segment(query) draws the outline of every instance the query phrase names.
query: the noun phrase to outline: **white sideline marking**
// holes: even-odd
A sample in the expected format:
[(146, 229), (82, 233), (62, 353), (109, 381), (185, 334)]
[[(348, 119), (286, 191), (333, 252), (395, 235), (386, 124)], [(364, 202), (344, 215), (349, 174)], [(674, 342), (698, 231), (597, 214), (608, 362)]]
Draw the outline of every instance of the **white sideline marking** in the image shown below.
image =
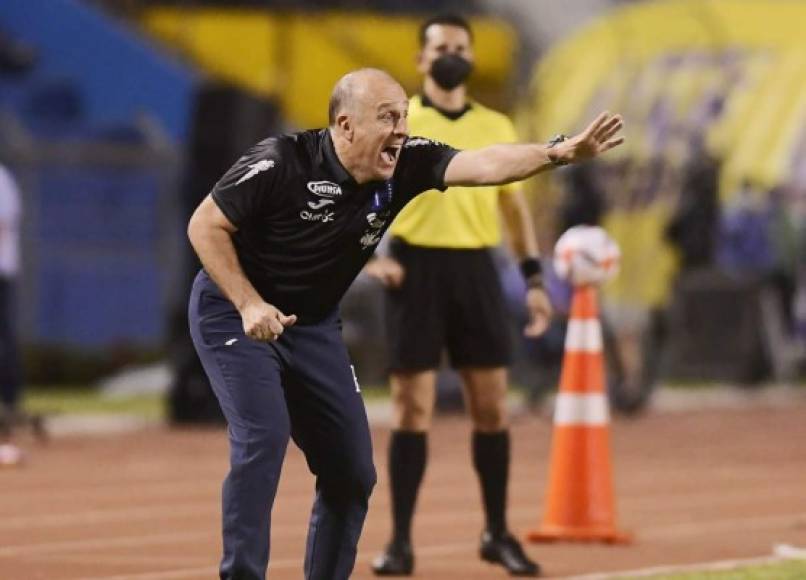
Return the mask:
[(806, 548), (801, 548), (787, 544), (776, 544), (773, 548), (773, 554), (784, 559), (806, 559)]
[(712, 571), (726, 571), (748, 566), (780, 563), (788, 558), (774, 556), (764, 556), (760, 557), (726, 560), (696, 564), (662, 566), (615, 572), (590, 574), (565, 577), (565, 580), (613, 580), (617, 578), (634, 578), (649, 577), (662, 574), (669, 574), (685, 572)]
[(0, 557), (4, 557), (45, 553), (71, 552), (75, 550), (114, 547), (132, 546), (181, 542), (185, 540), (196, 540), (209, 538), (212, 534), (203, 532), (189, 532), (187, 533), (173, 533), (117, 537), (113, 538), (102, 538), (68, 541), (6, 546), (0, 547)]

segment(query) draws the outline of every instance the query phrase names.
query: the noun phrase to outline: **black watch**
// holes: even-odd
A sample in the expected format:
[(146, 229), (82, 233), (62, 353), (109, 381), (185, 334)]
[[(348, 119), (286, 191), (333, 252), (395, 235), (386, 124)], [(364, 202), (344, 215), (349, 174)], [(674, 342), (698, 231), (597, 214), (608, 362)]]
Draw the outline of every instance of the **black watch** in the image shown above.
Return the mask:
[[(563, 134), (557, 134), (548, 142), (547, 147), (549, 149), (553, 148), (554, 146), (567, 140), (569, 138)], [(553, 157), (549, 152), (549, 159), (554, 166), (563, 166), (568, 164), (568, 161), (567, 161)]]

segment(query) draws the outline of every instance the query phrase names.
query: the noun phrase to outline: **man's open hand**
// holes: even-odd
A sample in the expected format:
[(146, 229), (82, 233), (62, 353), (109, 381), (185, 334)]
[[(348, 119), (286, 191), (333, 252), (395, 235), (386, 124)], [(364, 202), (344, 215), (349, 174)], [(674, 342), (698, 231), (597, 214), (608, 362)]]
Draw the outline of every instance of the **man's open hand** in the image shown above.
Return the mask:
[(556, 159), (565, 163), (577, 163), (591, 159), (623, 143), (624, 136), (616, 136), (623, 127), (623, 118), (619, 115), (614, 115), (608, 112), (603, 112), (581, 133), (558, 144), (551, 149)]

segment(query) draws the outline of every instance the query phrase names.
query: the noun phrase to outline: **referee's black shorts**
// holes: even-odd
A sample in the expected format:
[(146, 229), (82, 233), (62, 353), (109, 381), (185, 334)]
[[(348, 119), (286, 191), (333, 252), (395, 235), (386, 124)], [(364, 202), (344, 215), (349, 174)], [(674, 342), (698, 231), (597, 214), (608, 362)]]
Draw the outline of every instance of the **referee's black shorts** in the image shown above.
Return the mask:
[(405, 268), (405, 277), (401, 287), (387, 291), (386, 312), (387, 333), (390, 347), (390, 370), (395, 371), (413, 371), (439, 368), (442, 352), (446, 350), (453, 368), (489, 368), (507, 366), (510, 362), (509, 318), (505, 307), (499, 278), (489, 249), (454, 249), (432, 248), (410, 245), (396, 238), (391, 245), (392, 256)]

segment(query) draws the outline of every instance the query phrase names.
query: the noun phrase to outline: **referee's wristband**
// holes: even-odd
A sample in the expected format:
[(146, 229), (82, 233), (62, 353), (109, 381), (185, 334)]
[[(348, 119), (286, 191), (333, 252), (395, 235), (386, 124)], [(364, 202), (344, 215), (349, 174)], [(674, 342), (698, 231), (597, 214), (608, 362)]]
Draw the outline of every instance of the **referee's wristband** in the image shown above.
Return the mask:
[(531, 257), (522, 260), (519, 264), (522, 276), (523, 276), (528, 288), (543, 288), (542, 269), (542, 264), (538, 259)]

